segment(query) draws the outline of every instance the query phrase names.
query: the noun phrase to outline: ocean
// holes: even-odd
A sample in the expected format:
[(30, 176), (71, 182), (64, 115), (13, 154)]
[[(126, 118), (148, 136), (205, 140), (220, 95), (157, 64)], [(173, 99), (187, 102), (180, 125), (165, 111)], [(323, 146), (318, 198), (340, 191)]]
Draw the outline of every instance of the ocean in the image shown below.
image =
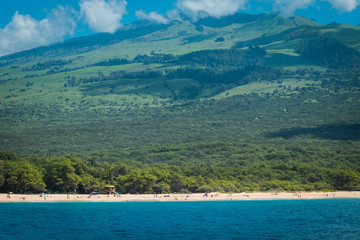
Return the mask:
[(226, 201), (204, 202), (135, 202), (113, 203), (0, 203), (0, 240), (15, 239), (127, 239), (337, 239), (360, 239), (360, 199), (325, 199), (323, 200), (277, 200), (255, 201)]

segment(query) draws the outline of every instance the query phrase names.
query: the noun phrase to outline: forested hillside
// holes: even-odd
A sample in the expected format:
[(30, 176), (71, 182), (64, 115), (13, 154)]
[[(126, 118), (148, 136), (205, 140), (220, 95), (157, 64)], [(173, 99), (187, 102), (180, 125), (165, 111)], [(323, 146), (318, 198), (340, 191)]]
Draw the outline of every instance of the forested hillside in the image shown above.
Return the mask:
[(278, 14), (262, 14), (258, 15), (236, 14), (222, 19), (207, 18), (194, 22), (190, 20), (176, 21), (163, 25), (141, 21), (127, 26), (114, 34), (99, 34), (6, 56), (0, 58), (0, 187), (2, 192), (67, 192), (77, 189), (81, 192), (101, 191), (106, 184), (114, 184), (120, 192), (203, 192), (214, 191), (237, 192), (241, 191), (360, 190), (360, 27), (336, 24), (323, 25), (302, 17), (284, 18)]

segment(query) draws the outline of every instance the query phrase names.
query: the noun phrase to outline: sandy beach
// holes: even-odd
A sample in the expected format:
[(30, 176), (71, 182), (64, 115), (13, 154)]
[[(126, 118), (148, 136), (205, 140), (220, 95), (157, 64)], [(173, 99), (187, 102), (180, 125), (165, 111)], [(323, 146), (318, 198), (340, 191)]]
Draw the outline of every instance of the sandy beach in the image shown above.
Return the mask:
[(217, 201), (236, 200), (234, 201), (243, 200), (264, 200), (297, 199), (318, 199), (341, 198), (360, 198), (360, 192), (351, 191), (353, 192), (303, 192), (293, 193), (283, 192), (275, 193), (265, 192), (243, 193), (207, 193), (207, 197), (205, 193), (181, 194), (139, 194), (103, 195), (102, 194), (90, 196), (89, 194), (52, 194), (44, 195), (38, 194), (34, 195), (22, 194), (0, 194), (0, 202), (68, 202), (127, 202), (160, 201)]

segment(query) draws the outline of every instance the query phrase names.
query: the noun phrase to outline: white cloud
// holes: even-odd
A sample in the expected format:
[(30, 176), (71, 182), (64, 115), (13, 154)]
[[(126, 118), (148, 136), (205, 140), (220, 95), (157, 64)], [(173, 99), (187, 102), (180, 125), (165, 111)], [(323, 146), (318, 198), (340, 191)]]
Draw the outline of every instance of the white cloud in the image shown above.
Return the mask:
[(99, 32), (105, 32), (114, 33), (118, 28), (122, 26), (121, 22), (123, 14), (126, 14), (126, 8), (127, 2), (124, 0), (83, 0), (79, 3), (81, 8), (81, 12), (85, 18), (86, 21), (89, 25), (92, 30)]
[(329, 3), (333, 5), (333, 7), (342, 12), (351, 12), (357, 8), (360, 4), (360, 1), (358, 0), (328, 0)]
[[(317, 0), (273, 0), (273, 6), (274, 10), (279, 11), (285, 16), (289, 16), (294, 15), (294, 12), (298, 9), (304, 9), (308, 8), (311, 4), (315, 4)], [(329, 2), (333, 7), (341, 12), (351, 12), (357, 8), (360, 4), (360, 0), (320, 0), (325, 2)]]
[(167, 18), (171, 21), (181, 21), (183, 20), (180, 13), (178, 9), (172, 9), (174, 10), (169, 10), (167, 13)]
[(310, 4), (314, 2), (314, 0), (275, 0), (275, 4), (274, 2), (273, 7), (276, 11), (280, 11), (286, 17), (294, 15), (294, 12), (298, 9), (303, 9), (307, 8)]
[(60, 6), (55, 9), (44, 19), (40, 21), (35, 20), (29, 15), (23, 15), (16, 12), (11, 21), (4, 29), (0, 29), (0, 56), (41, 46), (52, 44), (63, 40), (64, 36), (73, 34), (76, 24), (70, 10)]
[(246, 0), (178, 0), (177, 5), (178, 9), (179, 9), (187, 15), (191, 17), (195, 20), (201, 17), (210, 16), (218, 18), (225, 16), (234, 14), (241, 9), (245, 9), (245, 6), (248, 1)]
[(138, 18), (145, 19), (154, 22), (162, 24), (166, 24), (169, 23), (169, 19), (160, 14), (156, 12), (154, 12), (146, 13), (145, 11), (141, 10), (137, 11), (135, 12), (137, 13), (135, 13)]
[(169, 22), (176, 21), (182, 21), (181, 15), (177, 9), (172, 9), (174, 10), (169, 10), (165, 16), (156, 12), (154, 12), (146, 13), (146, 12), (142, 10), (136, 11), (136, 16), (141, 19), (145, 19), (149, 21), (158, 23), (163, 24), (168, 24)]

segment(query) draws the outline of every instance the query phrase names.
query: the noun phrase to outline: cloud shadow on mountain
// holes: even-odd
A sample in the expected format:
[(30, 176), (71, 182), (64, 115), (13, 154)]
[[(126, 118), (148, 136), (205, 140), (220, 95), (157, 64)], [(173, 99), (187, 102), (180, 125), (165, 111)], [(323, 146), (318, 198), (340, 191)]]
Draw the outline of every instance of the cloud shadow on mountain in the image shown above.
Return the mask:
[(310, 128), (293, 128), (285, 129), (275, 132), (266, 134), (265, 137), (270, 138), (277, 138), (281, 137), (285, 139), (288, 139), (299, 136), (303, 136), (311, 138), (315, 138), (331, 140), (360, 140), (360, 124), (335, 124), (333, 125), (321, 125), (316, 127)]

